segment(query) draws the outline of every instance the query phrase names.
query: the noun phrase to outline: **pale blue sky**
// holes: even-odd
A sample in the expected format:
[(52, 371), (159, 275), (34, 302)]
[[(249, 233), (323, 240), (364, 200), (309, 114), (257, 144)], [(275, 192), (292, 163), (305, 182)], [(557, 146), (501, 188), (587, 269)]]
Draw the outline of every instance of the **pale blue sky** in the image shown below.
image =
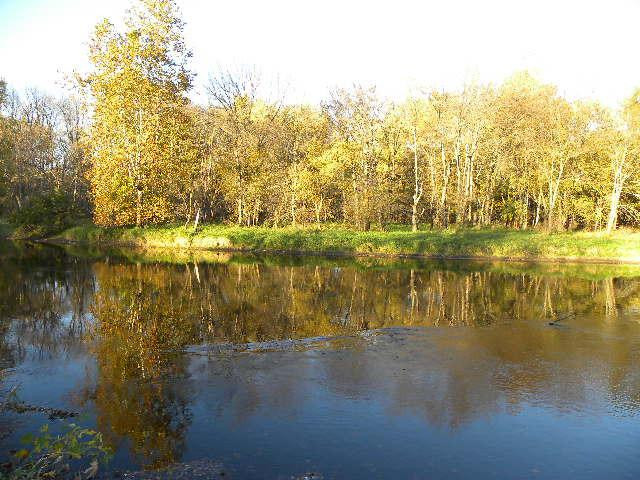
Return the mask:
[[(614, 106), (640, 84), (637, 23), (640, 16), (640, 0), (544, 0), (523, 2), (503, 0), (454, 0), (431, 2), (399, 0), (381, 2), (337, 0), (310, 1), (218, 0), (181, 0), (180, 4), (186, 24), (187, 40), (194, 52), (193, 68), (198, 75), (197, 87), (200, 91), (210, 72), (222, 66), (254, 65), (267, 77), (278, 75), (286, 85), (290, 101), (319, 101), (335, 85), (348, 86), (354, 82), (377, 85), (382, 95), (400, 99), (413, 87), (457, 88), (465, 79), (499, 82), (517, 69), (528, 68), (544, 80), (557, 84), (563, 94), (571, 98), (592, 97)], [(0, 0), (0, 74), (16, 89), (33, 86), (53, 92), (64, 72), (86, 68), (87, 41), (96, 22), (104, 16), (119, 20), (131, 0)]]

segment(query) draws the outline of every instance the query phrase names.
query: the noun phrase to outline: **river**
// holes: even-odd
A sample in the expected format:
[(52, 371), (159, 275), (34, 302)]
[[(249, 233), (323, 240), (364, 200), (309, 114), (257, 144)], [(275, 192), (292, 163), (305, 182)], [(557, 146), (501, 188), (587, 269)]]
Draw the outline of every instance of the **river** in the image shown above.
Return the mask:
[(209, 459), (222, 465), (230, 478), (294, 478), (313, 472), (320, 478), (446, 478), (619, 479), (640, 477), (640, 266), (268, 256), (211, 253), (111, 251), (4, 242), (0, 244), (0, 398), (13, 390), (25, 404), (79, 413), (74, 419), (49, 418), (48, 413), (0, 411), (0, 459), (19, 446), (21, 437), (47, 423), (55, 433), (68, 421), (99, 430), (115, 452), (107, 472), (160, 468), (179, 462)]

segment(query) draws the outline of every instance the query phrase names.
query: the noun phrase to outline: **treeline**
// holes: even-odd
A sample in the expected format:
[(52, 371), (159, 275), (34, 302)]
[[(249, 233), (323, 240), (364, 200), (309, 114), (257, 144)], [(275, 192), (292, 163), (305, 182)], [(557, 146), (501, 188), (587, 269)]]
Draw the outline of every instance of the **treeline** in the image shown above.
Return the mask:
[(617, 225), (640, 226), (640, 89), (617, 112), (595, 102), (571, 102), (562, 97), (554, 86), (541, 83), (525, 72), (516, 74), (499, 86), (470, 84), (460, 91), (428, 91), (397, 104), (381, 100), (373, 88), (335, 89), (320, 106), (286, 104), (281, 98), (266, 99), (258, 75), (249, 71), (217, 74), (208, 83), (208, 106), (196, 105), (187, 98), (194, 78), (187, 66), (191, 55), (183, 40), (183, 26), (173, 0), (142, 0), (131, 10), (122, 32), (107, 20), (97, 25), (90, 47), (91, 72), (78, 78), (79, 96), (86, 102), (54, 101), (32, 92), (20, 101), (15, 95), (3, 95), (2, 138), (2, 189), (4, 213), (20, 217), (21, 213), (64, 201), (76, 211), (90, 208), (97, 225), (140, 225), (171, 222), (231, 221), (240, 225), (275, 225), (340, 222), (364, 229), (398, 223), (435, 227), (504, 225), (515, 228), (580, 229), (614, 229)]

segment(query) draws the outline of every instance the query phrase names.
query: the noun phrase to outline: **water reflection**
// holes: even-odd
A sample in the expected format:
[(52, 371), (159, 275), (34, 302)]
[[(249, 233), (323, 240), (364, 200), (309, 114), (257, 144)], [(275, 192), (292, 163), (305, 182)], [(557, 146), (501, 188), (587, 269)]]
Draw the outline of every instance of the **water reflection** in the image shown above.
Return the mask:
[(24, 360), (27, 354), (44, 358), (50, 358), (76, 348), (85, 328), (88, 310), (95, 290), (94, 275), (89, 264), (43, 247), (35, 245), (0, 242), (0, 336), (0, 368), (9, 368)]
[(636, 278), (610, 278), (591, 280), (553, 276), (507, 275), (490, 271), (462, 271), (438, 269), (427, 263), (420, 269), (361, 269), (350, 267), (267, 266), (261, 263), (195, 264), (177, 265), (149, 264), (95, 263), (94, 272), (100, 288), (94, 299), (94, 315), (102, 320), (105, 315), (112, 319), (102, 323), (104, 328), (128, 325), (151, 334), (146, 340), (173, 349), (183, 345), (212, 341), (240, 343), (307, 337), (344, 335), (363, 330), (400, 326), (482, 326), (513, 320), (562, 321), (574, 316), (594, 316), (601, 320), (635, 315), (640, 297), (640, 287)]
[[(241, 471), (244, 465), (261, 463), (251, 452), (276, 448), (267, 441), (251, 437), (233, 440), (233, 432), (258, 422), (267, 434), (274, 418), (290, 429), (312, 427), (320, 438), (339, 435), (346, 429), (355, 437), (384, 432), (382, 419), (419, 418), (424, 425), (422, 441), (445, 440), (434, 431), (466, 432), (465, 427), (487, 418), (535, 419), (538, 407), (561, 414), (625, 417), (636, 425), (640, 400), (640, 324), (640, 278), (632, 267), (585, 267), (413, 261), (396, 262), (226, 256), (182, 262), (130, 253), (77, 251), (72, 255), (45, 246), (3, 245), (0, 249), (0, 369), (8, 371), (1, 385), (19, 381), (32, 401), (66, 403), (92, 414), (98, 427), (118, 450), (117, 465), (155, 468), (200, 454), (224, 456)], [(205, 346), (220, 344), (242, 344), (328, 336), (307, 348), (265, 348), (265, 353), (243, 353), (241, 348), (219, 351)], [(289, 474), (296, 471), (301, 446), (292, 445), (290, 458), (278, 464)], [(374, 404), (382, 409), (374, 419), (360, 425), (358, 411), (346, 411), (361, 402), (369, 417)], [(330, 456), (330, 447), (318, 447), (339, 475), (350, 467)], [(47, 376), (53, 380), (39, 398), (35, 385)], [(212, 434), (226, 438), (229, 446), (210, 446)], [(4, 415), (16, 434), (0, 446), (16, 438), (20, 428)], [(471, 328), (405, 329), (400, 327), (475, 327)], [(365, 458), (365, 443), (352, 446)], [(382, 444), (396, 440), (392, 430)], [(516, 443), (508, 448), (527, 448)], [(67, 365), (80, 366), (70, 372)]]

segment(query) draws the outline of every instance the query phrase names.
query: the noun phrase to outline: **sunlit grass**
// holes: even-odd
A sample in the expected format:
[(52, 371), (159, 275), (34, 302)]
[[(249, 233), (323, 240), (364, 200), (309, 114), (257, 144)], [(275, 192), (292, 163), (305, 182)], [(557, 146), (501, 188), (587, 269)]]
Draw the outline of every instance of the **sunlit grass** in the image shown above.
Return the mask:
[(413, 255), (452, 257), (482, 257), (597, 260), (640, 261), (640, 232), (618, 231), (610, 235), (597, 232), (569, 232), (549, 233), (541, 231), (522, 231), (503, 229), (474, 229), (426, 230), (414, 232), (398, 227), (388, 231), (357, 231), (337, 225), (319, 227), (242, 227), (222, 225), (205, 225), (194, 231), (192, 227), (172, 226), (137, 228), (116, 228), (106, 229), (90, 225), (73, 227), (59, 235), (56, 240), (108, 245), (126, 245), (144, 247), (185, 248), (189, 249), (306, 252), (346, 254)]

